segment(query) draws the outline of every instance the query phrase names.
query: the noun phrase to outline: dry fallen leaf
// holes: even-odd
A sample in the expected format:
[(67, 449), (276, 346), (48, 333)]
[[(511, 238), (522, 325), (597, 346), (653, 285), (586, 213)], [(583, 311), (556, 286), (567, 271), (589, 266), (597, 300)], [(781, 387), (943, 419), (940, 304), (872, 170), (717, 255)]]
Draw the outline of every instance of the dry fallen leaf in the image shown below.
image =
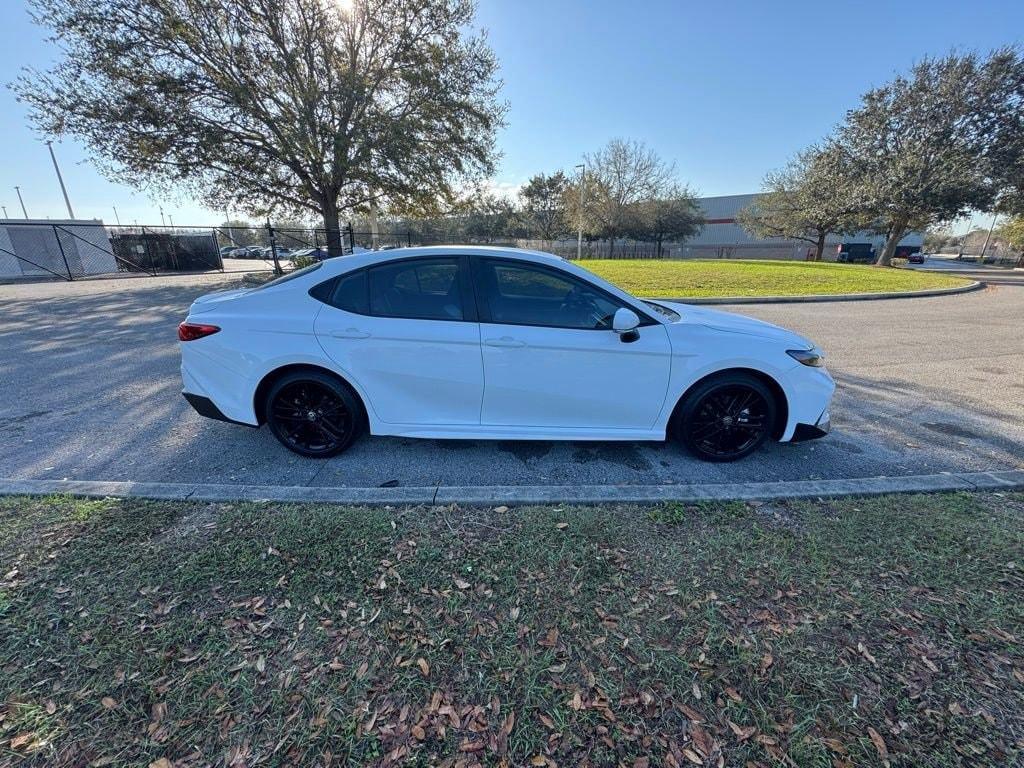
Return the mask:
[(418, 658), (416, 663), (424, 677), (429, 677), (430, 673), (430, 665), (423, 657)]
[(150, 763), (148, 768), (173, 768), (173, 764), (166, 758), (159, 758), (159, 759)]
[(31, 741), (33, 734), (30, 732), (25, 732), (18, 735), (11, 739), (10, 743), (11, 749), (18, 749)]
[(500, 506), (495, 507), (493, 511), (499, 514), (502, 514), (508, 511), (509, 507), (502, 505)]
[(470, 583), (460, 578), (456, 577), (455, 576), (454, 583), (458, 589), (463, 590), (469, 589), (471, 585)]
[(115, 709), (118, 705), (116, 701), (111, 697), (107, 696), (102, 698), (101, 703), (103, 707), (109, 710)]
[(266, 661), (264, 656), (260, 656), (256, 661), (255, 666), (257, 671), (261, 674), (265, 673), (266, 667)]
[(746, 740), (753, 736), (756, 731), (756, 726), (752, 726), (744, 727), (737, 724), (730, 720), (728, 724), (731, 729), (737, 737), (737, 739), (741, 742)]
[(566, 522), (560, 522), (556, 524), (556, 528), (560, 529), (558, 530), (563, 530), (567, 528), (569, 524)]
[(867, 729), (869, 737), (874, 745), (884, 766), (888, 767), (890, 764), (887, 747), (883, 738), (875, 729), (869, 726)]
[(414, 738), (419, 741), (424, 741), (426, 737), (425, 731), (421, 726), (417, 725), (412, 725), (411, 732)]

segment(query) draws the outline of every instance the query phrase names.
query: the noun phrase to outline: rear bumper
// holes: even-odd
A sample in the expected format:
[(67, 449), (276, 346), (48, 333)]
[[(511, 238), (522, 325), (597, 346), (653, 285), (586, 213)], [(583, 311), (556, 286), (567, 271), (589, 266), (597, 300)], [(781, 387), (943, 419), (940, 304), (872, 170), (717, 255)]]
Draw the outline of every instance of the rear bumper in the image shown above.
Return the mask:
[(182, 392), (183, 396), (198, 414), (204, 417), (235, 424), (239, 424), (251, 427), (256, 427), (257, 425), (248, 424), (227, 417), (216, 405), (211, 399), (205, 396), (187, 392)]
[(799, 442), (818, 439), (827, 435), (830, 431), (831, 426), (829, 413), (826, 409), (815, 424), (798, 423), (795, 428), (790, 442)]

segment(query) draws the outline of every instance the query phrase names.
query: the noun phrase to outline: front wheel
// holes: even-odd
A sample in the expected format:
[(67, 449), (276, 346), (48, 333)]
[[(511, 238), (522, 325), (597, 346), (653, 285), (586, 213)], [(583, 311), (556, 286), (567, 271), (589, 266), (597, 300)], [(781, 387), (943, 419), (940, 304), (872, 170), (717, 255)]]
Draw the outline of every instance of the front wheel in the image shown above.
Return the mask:
[(720, 462), (734, 461), (751, 453), (767, 439), (775, 423), (776, 407), (773, 395), (763, 383), (750, 374), (734, 373), (712, 378), (698, 385), (686, 398), (679, 412), (675, 427), (676, 437), (697, 457), (707, 461)]
[(311, 371), (287, 374), (270, 386), (265, 403), (266, 421), (276, 438), (289, 449), (301, 455), (311, 457), (327, 457), (336, 455), (347, 449), (358, 435), (362, 424), (362, 407), (346, 385), (328, 374)]

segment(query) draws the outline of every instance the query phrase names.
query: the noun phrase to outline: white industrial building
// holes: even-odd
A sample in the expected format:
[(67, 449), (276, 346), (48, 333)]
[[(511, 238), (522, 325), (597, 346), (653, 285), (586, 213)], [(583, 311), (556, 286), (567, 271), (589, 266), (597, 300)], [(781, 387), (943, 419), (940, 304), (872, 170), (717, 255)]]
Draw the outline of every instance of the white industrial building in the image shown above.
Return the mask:
[(111, 249), (108, 233), (101, 220), (5, 219), (0, 219), (0, 278), (77, 277), (118, 272), (118, 267)]
[[(746, 194), (699, 198), (699, 203), (704, 212), (705, 222), (702, 233), (680, 245), (672, 245), (671, 256), (677, 258), (744, 258), (805, 260), (813, 250), (813, 245), (805, 241), (778, 238), (760, 239), (754, 237), (736, 223), (736, 218), (741, 210), (751, 205), (757, 198), (757, 194)], [(884, 244), (884, 236), (867, 232), (851, 235), (830, 235), (826, 240), (826, 247), (822, 258), (832, 261), (836, 260), (839, 245), (854, 243), (870, 244), (878, 253)], [(909, 234), (900, 242), (900, 246), (920, 247), (923, 243), (923, 234), (914, 232)]]

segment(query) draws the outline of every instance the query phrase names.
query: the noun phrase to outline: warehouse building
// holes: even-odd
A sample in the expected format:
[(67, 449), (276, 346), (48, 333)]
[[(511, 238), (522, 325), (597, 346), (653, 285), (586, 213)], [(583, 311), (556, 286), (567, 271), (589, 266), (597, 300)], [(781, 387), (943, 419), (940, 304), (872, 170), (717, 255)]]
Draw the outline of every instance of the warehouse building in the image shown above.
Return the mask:
[[(755, 238), (736, 222), (737, 214), (756, 200), (757, 194), (747, 194), (699, 198), (699, 203), (704, 212), (705, 222), (702, 232), (684, 243), (673, 247), (671, 256), (677, 258), (736, 258), (805, 260), (814, 250), (811, 244), (803, 240), (767, 239)], [(836, 262), (841, 246), (856, 252), (868, 252), (871, 248), (877, 254), (884, 245), (884, 236), (868, 232), (862, 232), (852, 235), (832, 235), (827, 238), (823, 259)], [(913, 232), (900, 241), (900, 248), (919, 250), (923, 243), (923, 233)]]

